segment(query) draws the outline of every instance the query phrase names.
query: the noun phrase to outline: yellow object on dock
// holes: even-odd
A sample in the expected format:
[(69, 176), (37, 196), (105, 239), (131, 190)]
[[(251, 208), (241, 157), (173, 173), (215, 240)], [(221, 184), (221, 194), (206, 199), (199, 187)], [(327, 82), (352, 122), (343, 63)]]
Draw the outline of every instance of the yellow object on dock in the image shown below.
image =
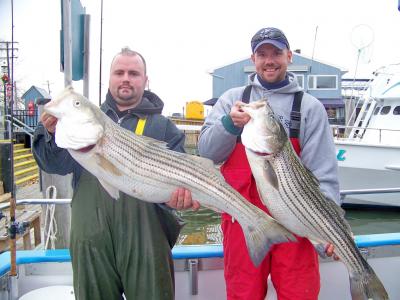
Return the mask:
[(191, 102), (186, 102), (186, 110), (185, 117), (186, 119), (190, 119), (203, 120), (204, 118), (204, 106), (202, 102), (198, 101), (189, 101)]

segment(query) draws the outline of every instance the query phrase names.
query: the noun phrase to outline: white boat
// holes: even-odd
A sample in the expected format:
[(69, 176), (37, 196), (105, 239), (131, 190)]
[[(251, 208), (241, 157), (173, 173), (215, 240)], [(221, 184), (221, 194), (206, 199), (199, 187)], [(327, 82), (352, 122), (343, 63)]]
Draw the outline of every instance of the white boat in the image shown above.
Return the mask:
[[(17, 251), (17, 266), (18, 276), (9, 277), (10, 263), (10, 252), (0, 254), (0, 300), (21, 299), (21, 300), (74, 299), (72, 284), (72, 269), (70, 261), (69, 251), (65, 249), (55, 250)], [(175, 266), (176, 300), (221, 300), (226, 299), (223, 272), (223, 253), (221, 245), (204, 245), (200, 246), (176, 246), (173, 250)], [(400, 273), (400, 233), (393, 233), (389, 234), (383, 234), (356, 236), (356, 242), (361, 251), (382, 281), (391, 299), (400, 299), (400, 287), (398, 280)], [(344, 300), (351, 299), (347, 270), (342, 263), (331, 259), (322, 259), (320, 264), (321, 280), (321, 289), (319, 299), (328, 300)], [(276, 295), (270, 281), (267, 300), (276, 299)]]
[[(375, 77), (370, 83), (362, 98), (363, 103), (353, 126), (345, 128), (349, 134), (344, 139), (341, 134), (335, 134), (335, 140), (339, 170), (340, 190), (390, 189), (399, 191), (400, 185), (400, 65), (391, 65), (375, 72)], [(400, 207), (400, 193), (389, 193), (387, 194), (362, 194), (346, 196), (343, 200), (343, 204), (382, 206), (395, 206)], [(333, 131), (340, 133), (339, 126), (335, 126)]]

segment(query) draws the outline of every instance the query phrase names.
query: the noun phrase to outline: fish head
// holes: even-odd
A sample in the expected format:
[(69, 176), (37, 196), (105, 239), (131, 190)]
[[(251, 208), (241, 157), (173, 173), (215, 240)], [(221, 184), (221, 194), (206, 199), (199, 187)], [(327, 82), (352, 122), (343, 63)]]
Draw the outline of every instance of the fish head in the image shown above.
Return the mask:
[(97, 107), (82, 95), (74, 91), (72, 87), (69, 86), (55, 98), (44, 106), (44, 111), (58, 119), (55, 134), (55, 140), (58, 147), (75, 150), (81, 150), (94, 147), (104, 134), (104, 120), (98, 107)]
[(279, 152), (282, 148), (287, 137), (286, 132), (284, 128), (272, 110), (266, 98), (249, 103), (241, 105), (241, 109), (245, 112), (249, 114), (250, 118), (249, 122), (244, 126), (241, 138), (243, 145), (254, 152), (265, 154), (271, 154)]

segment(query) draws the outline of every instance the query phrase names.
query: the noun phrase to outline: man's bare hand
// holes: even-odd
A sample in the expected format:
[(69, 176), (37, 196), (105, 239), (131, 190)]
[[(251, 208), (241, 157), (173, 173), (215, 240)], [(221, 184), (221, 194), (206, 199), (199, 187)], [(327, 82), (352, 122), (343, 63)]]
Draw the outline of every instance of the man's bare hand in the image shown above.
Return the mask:
[(48, 132), (53, 134), (55, 132), (56, 126), (58, 119), (51, 115), (45, 112), (41, 115), (41, 122)]
[(243, 103), (244, 102), (237, 101), (234, 106), (233, 105), (230, 112), (230, 116), (233, 122), (236, 127), (244, 127), (245, 123), (246, 125), (250, 119), (250, 115), (242, 110), (241, 111), (241, 106)]
[(325, 250), (328, 257), (329, 255), (329, 257), (333, 256), (333, 259), (337, 261), (337, 260), (341, 259), (334, 253), (334, 246), (332, 244), (328, 244)]
[(193, 211), (197, 211), (200, 207), (200, 203), (192, 199), (191, 193), (189, 190), (182, 188), (178, 188), (177, 190), (173, 192), (170, 199), (166, 204), (170, 207), (178, 210), (182, 210), (192, 208)]

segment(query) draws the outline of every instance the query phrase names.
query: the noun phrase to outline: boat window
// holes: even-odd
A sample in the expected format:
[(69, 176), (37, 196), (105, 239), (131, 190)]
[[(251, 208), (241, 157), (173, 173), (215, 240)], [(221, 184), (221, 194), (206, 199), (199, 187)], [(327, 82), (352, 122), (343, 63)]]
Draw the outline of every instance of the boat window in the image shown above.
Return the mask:
[(379, 107), (376, 107), (374, 111), (374, 115), (377, 115), (378, 114), (381, 107), (377, 106)]
[(400, 106), (396, 106), (393, 111), (393, 114), (396, 115), (400, 115)]
[(389, 113), (391, 108), (391, 106), (385, 106), (383, 107), (382, 108), (382, 109), (380, 113), (381, 115), (385, 115)]

